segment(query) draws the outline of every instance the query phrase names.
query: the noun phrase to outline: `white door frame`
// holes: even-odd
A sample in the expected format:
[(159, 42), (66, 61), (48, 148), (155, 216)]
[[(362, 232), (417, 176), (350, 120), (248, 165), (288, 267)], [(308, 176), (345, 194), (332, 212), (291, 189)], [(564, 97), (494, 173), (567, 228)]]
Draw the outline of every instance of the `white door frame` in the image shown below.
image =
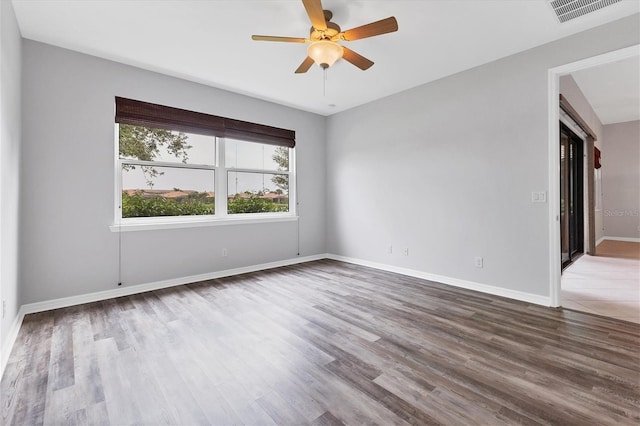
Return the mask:
[(560, 224), (559, 219), (560, 213), (559, 174), (560, 162), (558, 145), (559, 137), (559, 80), (561, 76), (577, 71), (622, 60), (640, 55), (640, 44), (632, 46), (575, 62), (552, 68), (548, 70), (548, 138), (549, 160), (549, 234), (550, 248), (549, 253), (550, 277), (550, 303), (552, 307), (560, 306), (561, 279), (560, 238)]

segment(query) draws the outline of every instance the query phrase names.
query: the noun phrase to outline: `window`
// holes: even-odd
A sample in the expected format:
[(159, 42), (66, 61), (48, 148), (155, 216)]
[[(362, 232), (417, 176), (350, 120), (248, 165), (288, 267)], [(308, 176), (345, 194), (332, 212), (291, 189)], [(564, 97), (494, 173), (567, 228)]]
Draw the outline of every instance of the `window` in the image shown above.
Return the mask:
[(291, 131), (116, 97), (116, 121), (118, 152), (116, 222), (121, 224), (170, 222), (208, 219), (215, 220), (229, 218), (282, 216), (291, 214), (290, 186), (292, 181), (293, 150), (295, 133)]
[(227, 214), (255, 213), (264, 212), (289, 212), (289, 148), (285, 147), (260, 144), (231, 139), (225, 139), (225, 162), (227, 182)]
[(215, 215), (215, 155), (216, 137), (207, 136), (122, 124), (118, 127), (121, 188), (121, 218), (144, 217), (206, 215)]

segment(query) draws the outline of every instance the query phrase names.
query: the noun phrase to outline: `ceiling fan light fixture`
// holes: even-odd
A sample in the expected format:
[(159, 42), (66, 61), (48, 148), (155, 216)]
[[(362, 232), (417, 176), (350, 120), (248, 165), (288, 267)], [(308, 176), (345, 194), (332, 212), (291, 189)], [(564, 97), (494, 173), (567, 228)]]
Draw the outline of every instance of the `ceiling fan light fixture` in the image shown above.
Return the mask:
[[(310, 43), (307, 52), (307, 56), (294, 72), (298, 74), (307, 73), (315, 62), (325, 71), (341, 58), (364, 71), (375, 65), (372, 61), (348, 48), (337, 43), (337, 41), (346, 42), (368, 38), (397, 31), (398, 27), (397, 19), (393, 16), (343, 31), (338, 24), (331, 22), (333, 15), (331, 11), (323, 9), (321, 0), (301, 0), (304, 6), (312, 26), (308, 38), (255, 35), (251, 36), (253, 40), (295, 43)], [(608, 1), (620, 1), (618, 0), (546, 0), (559, 2)]]
[(307, 50), (308, 56), (313, 59), (316, 64), (325, 69), (331, 66), (342, 57), (344, 52), (343, 47), (335, 42), (328, 40), (320, 40), (310, 44)]

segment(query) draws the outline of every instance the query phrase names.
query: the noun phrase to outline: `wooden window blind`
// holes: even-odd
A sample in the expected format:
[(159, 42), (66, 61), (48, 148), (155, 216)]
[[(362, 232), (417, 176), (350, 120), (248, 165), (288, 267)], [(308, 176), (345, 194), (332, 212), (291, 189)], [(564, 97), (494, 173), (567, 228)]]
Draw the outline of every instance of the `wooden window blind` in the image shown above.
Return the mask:
[(234, 138), (242, 140), (292, 148), (295, 147), (295, 131), (207, 114), (135, 100), (119, 97), (115, 97), (116, 105), (115, 123), (126, 124), (214, 136)]

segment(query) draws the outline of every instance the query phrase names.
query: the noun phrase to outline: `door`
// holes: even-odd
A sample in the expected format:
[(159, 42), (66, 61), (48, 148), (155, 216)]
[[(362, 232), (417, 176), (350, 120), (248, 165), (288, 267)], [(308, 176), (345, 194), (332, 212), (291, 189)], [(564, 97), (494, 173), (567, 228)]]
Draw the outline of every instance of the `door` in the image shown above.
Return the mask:
[(584, 190), (583, 175), (583, 140), (561, 122), (560, 129), (560, 213), (561, 247), (561, 260), (563, 269), (584, 252), (584, 203), (583, 194)]

